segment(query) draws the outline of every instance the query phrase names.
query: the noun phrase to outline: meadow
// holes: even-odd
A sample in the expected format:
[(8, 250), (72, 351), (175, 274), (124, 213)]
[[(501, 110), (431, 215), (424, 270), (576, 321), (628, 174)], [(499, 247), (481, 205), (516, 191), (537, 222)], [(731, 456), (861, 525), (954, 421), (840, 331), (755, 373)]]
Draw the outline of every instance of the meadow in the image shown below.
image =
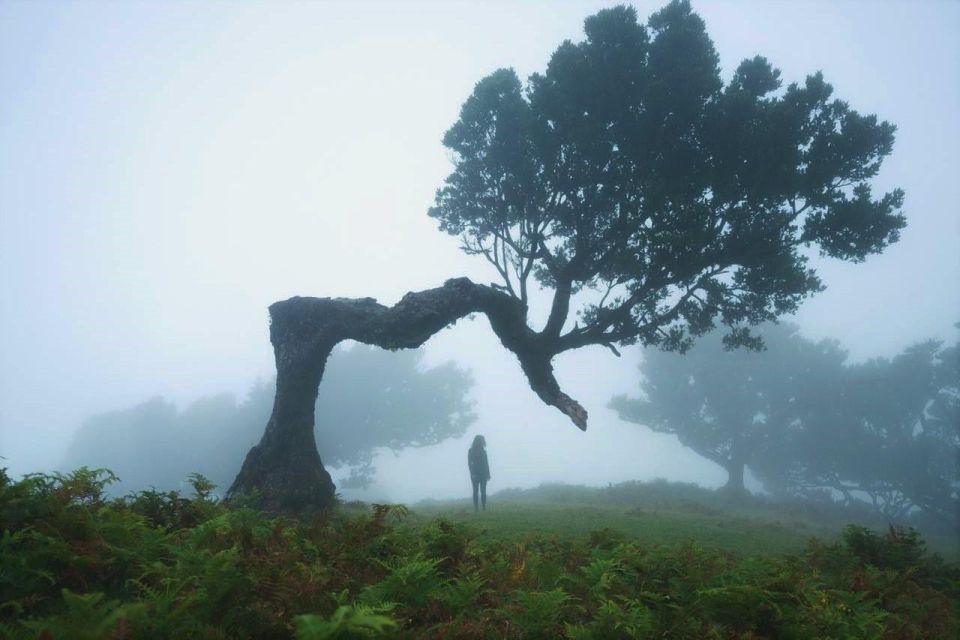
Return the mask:
[(0, 638), (468, 638), (955, 638), (960, 630), (960, 566), (930, 549), (917, 530), (836, 524), (843, 514), (822, 508), (776, 506), (758, 500), (729, 506), (715, 494), (696, 487), (666, 483), (629, 483), (603, 488), (552, 486), (492, 495), (488, 511), (476, 514), (467, 502), (423, 503), (412, 506), (346, 504), (306, 521), (268, 517), (245, 505), (218, 503), (208, 480), (193, 475), (193, 495), (148, 491), (117, 498), (106, 498), (110, 472), (84, 469), (65, 475), (34, 475), (15, 481), (0, 473)]
[[(721, 492), (702, 488), (694, 484), (657, 480), (649, 482), (626, 482), (602, 488), (549, 483), (532, 489), (507, 489), (490, 497), (490, 510), (474, 513), (470, 499), (450, 501), (425, 501), (413, 505), (411, 523), (424, 522), (440, 517), (480, 528), (479, 540), (509, 540), (531, 535), (555, 535), (569, 538), (588, 535), (599, 528), (613, 529), (639, 544), (661, 544), (695, 542), (705, 548), (742, 554), (781, 554), (802, 552), (812, 538), (829, 542), (838, 541), (845, 526), (853, 523), (875, 530), (885, 530), (889, 525), (870, 510), (805, 502), (785, 502), (749, 495), (732, 499)], [(923, 538), (930, 549), (952, 561), (960, 561), (960, 537), (957, 532), (941, 528), (922, 530)]]

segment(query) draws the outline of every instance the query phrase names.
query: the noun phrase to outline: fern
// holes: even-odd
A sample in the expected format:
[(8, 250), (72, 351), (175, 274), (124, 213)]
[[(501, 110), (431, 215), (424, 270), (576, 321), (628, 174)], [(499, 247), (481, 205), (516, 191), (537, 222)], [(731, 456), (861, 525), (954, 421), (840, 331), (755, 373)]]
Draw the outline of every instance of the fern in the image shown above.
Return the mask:
[(656, 620), (654, 614), (648, 609), (638, 602), (627, 599), (621, 599), (620, 603), (610, 600), (604, 601), (595, 613), (593, 621), (587, 625), (566, 625), (566, 635), (571, 640), (605, 640), (609, 638), (616, 638), (624, 640), (635, 640), (649, 637), (653, 632)]
[(342, 640), (360, 638), (374, 638), (382, 636), (388, 631), (398, 628), (397, 622), (387, 615), (394, 607), (391, 605), (369, 606), (361, 604), (339, 606), (329, 620), (314, 614), (296, 616), (297, 640)]
[(594, 598), (603, 598), (613, 586), (620, 581), (622, 570), (622, 565), (617, 559), (611, 559), (598, 558), (580, 568), (580, 572), (586, 581), (590, 595)]
[(110, 636), (122, 619), (143, 617), (144, 609), (143, 605), (128, 605), (122, 606), (116, 600), (104, 601), (104, 594), (98, 592), (82, 595), (63, 589), (62, 595), (66, 610), (59, 615), (39, 620), (23, 621), (23, 626), (35, 632), (41, 637), (57, 640), (98, 640)]
[(399, 522), (407, 513), (404, 507), (344, 508), (308, 523), (268, 517), (248, 507), (227, 506), (210, 499), (210, 489), (200, 485), (196, 497), (149, 491), (110, 500), (103, 493), (112, 476), (92, 469), (68, 474), (37, 475), (13, 481), (0, 470), (0, 638), (25, 638), (207, 638), (310, 638), (429, 637), (473, 638), (504, 637), (593, 639), (663, 637), (959, 638), (960, 566), (929, 554), (915, 531), (894, 529), (885, 535), (852, 526), (838, 543), (811, 542), (806, 553), (792, 556), (731, 555), (697, 543), (652, 545), (638, 540), (622, 542), (622, 534), (607, 529), (575, 539), (502, 532), (490, 536), (466, 524), (448, 520)]
[(555, 637), (555, 632), (564, 608), (573, 599), (561, 587), (552, 590), (539, 592), (515, 591), (517, 608), (512, 611), (512, 619), (521, 629), (528, 638), (544, 638)]
[(362, 601), (371, 604), (394, 602), (413, 607), (423, 607), (446, 583), (439, 575), (437, 569), (441, 559), (427, 559), (421, 553), (412, 556), (399, 558), (390, 563), (382, 563), (390, 572), (380, 583), (367, 588), (361, 595)]
[(437, 593), (436, 599), (449, 607), (453, 611), (458, 612), (474, 606), (484, 590), (485, 580), (478, 575), (473, 574), (448, 581)]
[(187, 480), (194, 491), (196, 498), (200, 500), (208, 500), (213, 490), (217, 488), (217, 485), (203, 475), (195, 472), (188, 475)]

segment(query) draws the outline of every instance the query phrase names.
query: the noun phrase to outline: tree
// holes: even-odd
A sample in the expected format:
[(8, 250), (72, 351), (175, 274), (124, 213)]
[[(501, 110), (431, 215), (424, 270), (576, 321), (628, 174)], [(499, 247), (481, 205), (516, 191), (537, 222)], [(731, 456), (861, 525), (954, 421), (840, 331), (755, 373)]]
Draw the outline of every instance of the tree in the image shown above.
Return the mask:
[[(823, 287), (801, 251), (816, 246), (825, 255), (856, 262), (896, 241), (904, 222), (900, 189), (874, 199), (870, 184), (893, 145), (895, 127), (832, 98), (832, 89), (818, 73), (783, 89), (779, 72), (760, 56), (743, 62), (724, 87), (716, 54), (702, 21), (685, 1), (674, 1), (641, 25), (633, 8), (615, 6), (585, 20), (586, 41), (559, 45), (543, 74), (533, 74), (525, 86), (511, 69), (498, 70), (479, 82), (442, 142), (452, 151), (454, 166), (429, 212), (443, 231), (460, 237), (464, 251), (481, 256), (494, 267), (502, 283), (486, 286), (459, 277), (435, 289), (409, 294), (391, 309), (368, 299), (294, 298), (271, 306), (271, 335), (278, 367), (278, 399), (261, 443), (248, 454), (231, 492), (261, 491), (266, 509), (297, 511), (330, 504), (334, 489), (317, 455), (312, 437), (312, 404), (328, 352), (341, 340), (351, 339), (388, 348), (413, 348), (466, 314), (484, 313), (503, 345), (517, 356), (534, 393), (585, 430), (588, 412), (558, 387), (551, 360), (566, 351), (591, 345), (618, 346), (637, 344), (682, 350), (718, 324), (726, 327), (728, 344), (759, 346), (748, 326), (793, 311), (803, 299)], [(553, 291), (548, 319), (538, 331), (527, 323), (531, 283)]]
[[(86, 419), (74, 435), (65, 455), (62, 467), (72, 469), (81, 466), (109, 468), (125, 482), (125, 488), (144, 489), (153, 484), (162, 487), (170, 460), (176, 460), (175, 451), (169, 444), (169, 440), (178, 420), (178, 413), (175, 405), (159, 397), (155, 397), (130, 408), (102, 413)], [(174, 484), (184, 479), (187, 473), (199, 469), (190, 469), (172, 480)], [(227, 397), (227, 401), (232, 408), (234, 399)]]
[(877, 358), (845, 368), (840, 379), (826, 384), (798, 409), (796, 421), (777, 450), (773, 450), (756, 472), (773, 491), (805, 497), (824, 493), (842, 496), (847, 504), (866, 500), (878, 514), (897, 521), (921, 512), (928, 522), (957, 527), (960, 523), (960, 370), (957, 344), (945, 349), (938, 341), (926, 341), (911, 346), (893, 358)]
[(658, 432), (676, 435), (680, 443), (727, 470), (728, 480), (725, 489), (733, 495), (745, 493), (744, 470), (762, 468), (772, 474), (777, 465), (769, 462), (770, 457), (790, 456), (784, 442), (807, 408), (826, 402), (842, 376), (845, 354), (834, 341), (814, 343), (803, 338), (795, 325), (772, 325), (763, 329), (767, 348), (760, 351), (726, 349), (718, 336), (712, 335), (702, 340), (684, 355), (650, 349), (645, 351), (641, 366), (643, 399), (616, 396), (610, 403), (622, 419), (644, 425)]
[[(450, 362), (430, 368), (422, 367), (422, 350), (393, 353), (358, 345), (348, 350), (335, 350), (331, 360), (331, 372), (317, 398), (315, 435), (320, 450), (331, 465), (350, 468), (347, 485), (364, 487), (372, 480), (374, 455), (380, 447), (395, 450), (425, 446), (463, 435), (475, 418), (468, 395), (472, 382), (469, 372)], [(131, 408), (89, 417), (75, 435), (63, 463), (70, 469), (82, 465), (111, 468), (121, 477), (124, 489), (177, 489), (190, 472), (201, 472), (219, 486), (226, 486), (270, 415), (275, 393), (274, 384), (258, 383), (251, 388), (245, 400), (238, 404), (232, 395), (201, 397), (179, 412), (172, 403), (156, 398)]]
[(643, 398), (615, 397), (610, 403), (622, 418), (677, 437), (681, 443), (728, 470), (727, 492), (742, 495), (746, 467), (773, 494), (806, 499), (840, 499), (847, 505), (867, 504), (880, 516), (899, 521), (921, 512), (927, 523), (954, 526), (960, 524), (960, 365), (957, 345), (945, 349), (936, 341), (917, 343), (892, 359), (876, 358), (860, 364), (845, 364), (846, 354), (835, 341), (813, 342), (802, 337), (794, 325), (764, 327), (765, 351), (727, 350), (716, 335), (707, 336), (684, 355), (650, 349), (646, 351), (641, 365)]
[[(942, 519), (953, 524), (955, 529), (960, 529), (960, 343), (942, 349), (935, 357), (934, 383), (935, 395), (918, 418), (922, 428), (923, 438), (931, 443), (926, 448), (931, 455), (924, 462), (924, 467), (931, 476), (937, 479), (935, 483), (937, 489), (933, 492), (924, 492), (927, 498), (915, 501), (922, 508), (937, 514)], [(955, 327), (960, 328), (959, 322)]]

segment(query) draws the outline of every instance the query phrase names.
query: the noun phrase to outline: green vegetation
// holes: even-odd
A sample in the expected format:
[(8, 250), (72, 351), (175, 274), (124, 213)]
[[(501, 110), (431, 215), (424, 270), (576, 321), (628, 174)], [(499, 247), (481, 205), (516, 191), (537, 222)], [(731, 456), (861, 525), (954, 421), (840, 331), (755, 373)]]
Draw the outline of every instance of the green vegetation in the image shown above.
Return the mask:
[[(441, 502), (425, 501), (416, 505), (414, 515), (409, 521), (415, 524), (439, 517), (447, 518), (455, 522), (468, 522), (480, 529), (479, 540), (509, 540), (537, 534), (572, 538), (588, 536), (602, 528), (612, 530), (642, 544), (671, 544), (684, 541), (694, 541), (706, 548), (746, 555), (759, 553), (780, 554), (802, 552), (812, 537), (833, 542), (850, 521), (879, 530), (887, 529), (889, 523), (868, 507), (850, 507), (835, 503), (814, 503), (798, 500), (783, 502), (759, 496), (732, 496), (725, 492), (705, 489), (697, 485), (657, 480), (650, 482), (625, 482), (603, 488), (561, 484), (549, 484), (526, 490), (507, 489), (490, 497), (490, 511), (474, 514), (470, 500)], [(919, 526), (932, 549), (952, 560), (960, 560), (960, 541), (950, 528), (924, 528)]]
[[(929, 552), (915, 530), (892, 528), (882, 535), (862, 526), (847, 526), (836, 542), (809, 541), (803, 546), (785, 530), (762, 536), (754, 523), (728, 518), (734, 536), (725, 539), (716, 527), (696, 535), (695, 523), (715, 516), (708, 511), (697, 515), (693, 501), (667, 501), (696, 489), (653, 484), (610, 487), (592, 512), (576, 506), (561, 508), (543, 494), (589, 494), (590, 489), (565, 487), (514, 495), (513, 502), (477, 517), (478, 527), (459, 521), (459, 507), (433, 505), (416, 514), (399, 505), (347, 506), (309, 522), (267, 517), (243, 505), (225, 506), (210, 500), (211, 485), (201, 476), (193, 476), (194, 497), (149, 491), (117, 499), (104, 498), (104, 488), (115, 479), (110, 472), (83, 468), (69, 475), (32, 475), (16, 482), (0, 472), (0, 636), (7, 638), (535, 638), (914, 638), (955, 637), (960, 628), (960, 568)], [(628, 514), (610, 496), (628, 497), (631, 491), (651, 499), (635, 512), (645, 526), (624, 526)], [(455, 517), (424, 517), (442, 509)], [(594, 530), (579, 536), (589, 521)], [(483, 532), (497, 525), (497, 536)]]

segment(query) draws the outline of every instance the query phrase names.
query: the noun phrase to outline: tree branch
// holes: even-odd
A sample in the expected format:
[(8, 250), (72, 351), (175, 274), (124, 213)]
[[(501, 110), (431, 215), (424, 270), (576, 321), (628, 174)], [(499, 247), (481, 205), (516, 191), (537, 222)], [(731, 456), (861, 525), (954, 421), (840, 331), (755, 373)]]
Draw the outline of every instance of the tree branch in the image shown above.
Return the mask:
[(552, 340), (558, 338), (569, 313), (570, 301), (572, 293), (572, 279), (569, 274), (569, 268), (565, 268), (560, 274), (560, 278), (555, 284), (555, 291), (551, 307), (551, 311), (545, 326), (541, 334), (546, 340)]
[(297, 297), (271, 305), (271, 339), (274, 343), (278, 368), (285, 367), (288, 361), (325, 357), (337, 342), (350, 339), (388, 349), (416, 348), (440, 330), (471, 313), (484, 313), (504, 347), (517, 356), (533, 390), (545, 403), (561, 410), (581, 429), (586, 428), (586, 412), (561, 391), (552, 371), (550, 350), (544, 349), (537, 335), (526, 324), (527, 308), (516, 299), (487, 286), (476, 284), (466, 278), (447, 280), (442, 287), (406, 294), (394, 307), (386, 307), (369, 298), (352, 299), (308, 298)]

